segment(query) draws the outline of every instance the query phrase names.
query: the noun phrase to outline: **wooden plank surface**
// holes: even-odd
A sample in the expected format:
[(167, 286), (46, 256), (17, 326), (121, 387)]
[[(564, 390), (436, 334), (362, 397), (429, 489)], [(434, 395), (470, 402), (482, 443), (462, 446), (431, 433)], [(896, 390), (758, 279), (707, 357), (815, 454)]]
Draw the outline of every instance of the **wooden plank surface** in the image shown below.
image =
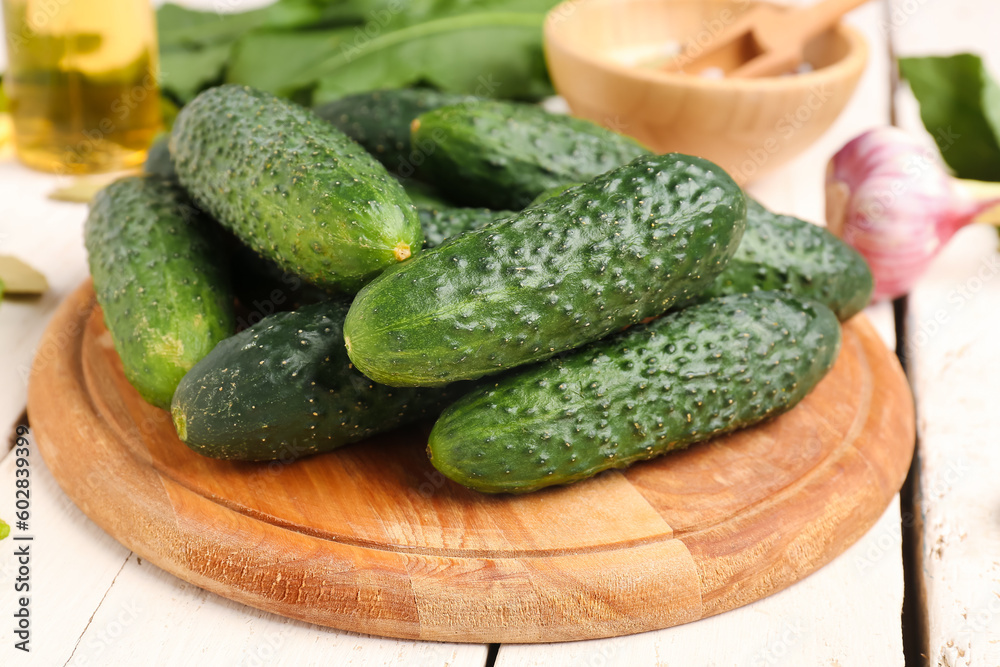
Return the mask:
[(14, 162), (9, 155), (0, 161), (0, 254), (12, 254), (29, 263), (45, 275), (50, 285), (48, 292), (37, 298), (5, 298), (0, 306), (0, 348), (3, 352), (3, 362), (0, 366), (0, 452), (6, 452), (11, 427), (23, 411), (26, 402), (28, 373), (42, 330), (55, 309), (87, 275), (86, 262), (81, 236), (82, 222), (86, 214), (85, 205), (51, 201), (45, 197), (57, 184), (67, 181), (27, 170)]
[(806, 666), (903, 665), (899, 617), (903, 588), (899, 562), (899, 506), (896, 500), (868, 535), (830, 565), (786, 590), (738, 610), (687, 625), (628, 637), (548, 645), (501, 645), (496, 667), (568, 667), (580, 665), (599, 665), (603, 667), (674, 666), (735, 667), (773, 665)]
[[(946, 667), (1000, 665), (1000, 524), (997, 513), (1000, 503), (1000, 449), (996, 444), (1000, 418), (994, 398), (1000, 394), (1000, 349), (995, 340), (1000, 321), (1000, 260), (996, 230), (975, 226), (958, 233), (909, 296), (906, 334), (910, 373), (917, 400), (920, 466), (914, 507), (903, 509), (915, 518), (920, 537), (918, 574), (926, 634), (925, 651), (931, 665)], [(943, 55), (972, 51), (983, 55), (995, 77), (1000, 77), (1000, 4), (992, 0), (955, 0), (919, 3), (894, 0), (895, 43), (900, 56)], [(913, 132), (924, 133), (913, 96), (904, 84), (897, 97), (899, 124)]]
[(30, 544), (30, 591), (33, 637), (30, 655), (14, 649), (13, 624), (0, 625), (0, 662), (5, 665), (63, 665), (70, 656), (73, 645), (123, 566), (129, 552), (81, 514), (63, 493), (47, 471), (41, 458), (32, 445), (29, 457), (31, 512), (27, 531), (17, 530), (15, 523), (15, 483), (16, 457), (13, 450), (0, 461), (0, 515), (12, 525), (12, 536), (0, 544), (0, 611), (8, 617), (15, 612), (15, 602), (22, 594), (15, 591), (15, 579), (20, 576), (14, 556), (16, 542), (12, 537), (28, 535), (35, 537)]
[[(196, 588), (139, 559), (90, 521), (60, 490), (34, 445), (30, 448), (32, 513), (28, 534), (14, 529), (12, 535), (31, 534), (31, 610), (33, 626), (30, 654), (15, 650), (10, 622), (0, 627), (0, 663), (5, 667), (55, 665), (79, 667), (125, 665), (246, 666), (335, 664), (366, 666), (447, 665), (451, 667), (480, 667), (486, 663), (486, 645), (402, 641), (326, 629), (262, 612)], [(18, 575), (9, 538), (0, 554), (0, 608), (7, 616), (15, 610), (14, 580)], [(16, 458), (12, 450), (0, 463), (0, 517), (13, 518)]]

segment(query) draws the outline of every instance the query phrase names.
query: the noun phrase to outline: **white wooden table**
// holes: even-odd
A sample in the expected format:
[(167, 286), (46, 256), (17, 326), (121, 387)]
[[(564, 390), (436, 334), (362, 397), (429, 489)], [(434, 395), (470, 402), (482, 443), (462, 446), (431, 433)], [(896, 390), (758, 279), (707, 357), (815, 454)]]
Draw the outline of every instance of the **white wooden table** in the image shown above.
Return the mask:
[[(684, 626), (624, 638), (563, 644), (486, 646), (402, 641), (335, 631), (263, 613), (195, 588), (140, 560), (97, 528), (60, 492), (34, 448), (31, 452), (31, 653), (15, 650), (12, 615), (17, 605), (15, 541), (0, 542), (0, 665), (206, 665), (339, 665), (515, 666), (773, 665), (921, 665), (920, 652), (934, 665), (1000, 667), (1000, 483), (1000, 448), (994, 445), (1000, 429), (1000, 375), (987, 370), (1000, 367), (1000, 264), (993, 229), (963, 231), (909, 298), (904, 340), (918, 403), (919, 452), (914, 496), (892, 504), (877, 525), (851, 549), (814, 575), (778, 594), (738, 610)], [(838, 147), (864, 129), (889, 123), (893, 107), (899, 124), (920, 131), (910, 93), (894, 84), (890, 55), (974, 50), (986, 54), (994, 72), (1000, 73), (1000, 4), (993, 0), (879, 0), (853, 13), (849, 19), (870, 40), (872, 60), (854, 100), (829, 133), (809, 152), (751, 189), (768, 206), (819, 222), (823, 212), (822, 184), (826, 161)], [(3, 301), (0, 317), (0, 518), (14, 520), (15, 456), (7, 451), (7, 437), (25, 405), (27, 371), (42, 331), (54, 309), (87, 275), (80, 233), (86, 207), (46, 200), (59, 179), (24, 170), (7, 157), (0, 161), (0, 253), (20, 255), (45, 272), (53, 289), (37, 301)], [(901, 535), (912, 530), (918, 539), (907, 565), (907, 597), (916, 601), (905, 656), (901, 615), (904, 593), (904, 562)], [(891, 347), (897, 343), (891, 306), (883, 303), (867, 311)], [(930, 336), (923, 333), (943, 309), (945, 320)]]

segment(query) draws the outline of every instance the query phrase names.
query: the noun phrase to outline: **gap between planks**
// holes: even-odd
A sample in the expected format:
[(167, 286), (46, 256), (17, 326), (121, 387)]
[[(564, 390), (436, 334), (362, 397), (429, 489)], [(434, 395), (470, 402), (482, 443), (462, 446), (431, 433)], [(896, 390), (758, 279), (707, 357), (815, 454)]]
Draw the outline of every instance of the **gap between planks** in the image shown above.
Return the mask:
[(91, 626), (94, 618), (101, 609), (111, 590), (114, 586), (129, 560), (133, 556), (133, 552), (130, 551), (123, 562), (121, 567), (115, 575), (101, 599), (94, 611), (91, 615), (74, 645), (72, 650), (63, 667), (68, 667), (72, 661), (82, 640)]

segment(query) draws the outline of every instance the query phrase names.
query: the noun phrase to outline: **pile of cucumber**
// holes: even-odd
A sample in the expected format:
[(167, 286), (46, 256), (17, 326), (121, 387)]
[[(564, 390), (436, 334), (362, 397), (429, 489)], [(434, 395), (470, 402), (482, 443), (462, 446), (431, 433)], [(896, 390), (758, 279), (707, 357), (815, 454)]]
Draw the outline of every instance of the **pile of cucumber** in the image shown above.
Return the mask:
[(340, 447), (419, 420), (435, 420), (427, 446), (432, 464), (453, 481), (486, 492), (525, 492), (582, 479), (753, 424), (792, 408), (823, 378), (838, 356), (841, 322), (867, 305), (874, 283), (863, 258), (825, 230), (792, 217), (775, 215), (748, 198), (720, 167), (700, 158), (677, 154), (654, 155), (628, 138), (533, 105), (466, 98), (413, 89), (355, 95), (313, 110), (245, 87), (227, 85), (205, 91), (180, 112), (168, 142), (154, 147), (145, 175), (119, 180), (98, 194), (84, 230), (96, 295), (128, 379), (149, 403), (170, 410), (180, 439), (205, 456), (246, 461), (290, 460)]

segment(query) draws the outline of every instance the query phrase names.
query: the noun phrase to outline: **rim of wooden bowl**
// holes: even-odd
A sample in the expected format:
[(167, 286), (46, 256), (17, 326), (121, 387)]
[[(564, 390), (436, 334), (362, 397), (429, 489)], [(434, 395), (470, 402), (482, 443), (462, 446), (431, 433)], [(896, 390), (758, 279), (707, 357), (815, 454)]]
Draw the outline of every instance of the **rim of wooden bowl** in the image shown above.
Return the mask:
[[(564, 39), (562, 33), (566, 26), (580, 18), (572, 16), (577, 12), (572, 11), (567, 14), (567, 8), (609, 0), (566, 0), (549, 11), (544, 22), (544, 46), (547, 53), (553, 47), (594, 68), (621, 78), (702, 89), (744, 91), (760, 91), (808, 88), (826, 83), (849, 80), (859, 75), (867, 64), (869, 52), (867, 42), (859, 31), (843, 23), (838, 23), (833, 29), (848, 42), (848, 50), (844, 57), (829, 65), (804, 73), (786, 76), (741, 79), (713, 78), (620, 65), (608, 59), (593, 55), (570, 45), (569, 41)], [(751, 4), (760, 5), (777, 4), (757, 1)], [(675, 0), (659, 0), (671, 3)]]

